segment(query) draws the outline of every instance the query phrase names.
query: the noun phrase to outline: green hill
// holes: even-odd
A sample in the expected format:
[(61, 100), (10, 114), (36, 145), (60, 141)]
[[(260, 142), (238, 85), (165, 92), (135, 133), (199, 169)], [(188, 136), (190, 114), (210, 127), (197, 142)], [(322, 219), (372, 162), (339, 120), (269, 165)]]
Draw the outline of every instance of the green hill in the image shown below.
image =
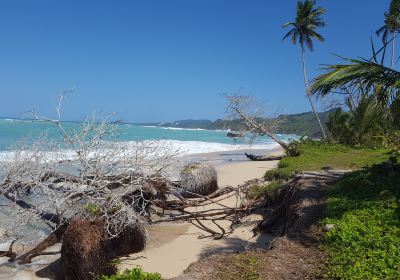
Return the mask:
[[(312, 112), (306, 112), (304, 113), (285, 115), (281, 115), (276, 118), (266, 119), (260, 119), (262, 121), (275, 123), (274, 127), (275, 133), (286, 134), (308, 135), (317, 138), (321, 137), (321, 133), (316, 118)], [(220, 119), (215, 121), (207, 120), (196, 120), (189, 119), (185, 120), (181, 120), (167, 123), (143, 123), (140, 125), (150, 125), (164, 127), (186, 128), (193, 129), (197, 128), (202, 129), (214, 130), (221, 129), (229, 129), (235, 131), (240, 130), (243, 126), (243, 122), (240, 120), (227, 121)], [(328, 119), (328, 115), (334, 109), (319, 113), (322, 123), (326, 123)]]

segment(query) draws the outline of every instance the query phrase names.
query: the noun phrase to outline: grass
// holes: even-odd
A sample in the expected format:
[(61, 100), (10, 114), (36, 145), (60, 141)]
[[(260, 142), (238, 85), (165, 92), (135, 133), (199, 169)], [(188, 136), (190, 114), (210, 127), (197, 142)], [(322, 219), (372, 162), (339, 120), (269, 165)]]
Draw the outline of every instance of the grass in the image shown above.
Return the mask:
[(263, 270), (265, 266), (263, 259), (264, 253), (255, 251), (249, 251), (230, 255), (229, 262), (223, 262), (223, 265), (219, 265), (216, 275), (213, 276), (212, 279), (237, 280), (260, 280), (265, 279), (264, 272)]
[(327, 168), (348, 169), (358, 169), (370, 165), (376, 164), (385, 161), (388, 157), (388, 149), (377, 148), (353, 147), (337, 144), (328, 144), (316, 142), (310, 143), (302, 143), (298, 144), (298, 148), (300, 155), (296, 157), (287, 157), (281, 160), (278, 169), (268, 171), (266, 174), (266, 180), (275, 180), (280, 179), (287, 180), (295, 173), (303, 171), (315, 171)]
[(325, 236), (323, 247), (327, 254), (324, 272), (324, 276), (329, 279), (400, 279), (400, 213), (399, 209), (400, 187), (400, 168), (386, 163), (352, 173), (335, 183), (329, 191), (327, 202), (326, 217), (323, 223), (336, 225)]

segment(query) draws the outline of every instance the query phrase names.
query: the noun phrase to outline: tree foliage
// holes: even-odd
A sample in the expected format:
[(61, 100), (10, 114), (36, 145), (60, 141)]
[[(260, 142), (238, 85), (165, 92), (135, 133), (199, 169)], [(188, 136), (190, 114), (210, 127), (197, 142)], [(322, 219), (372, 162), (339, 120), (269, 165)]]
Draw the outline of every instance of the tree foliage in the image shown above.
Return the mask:
[(284, 28), (290, 27), (292, 28), (283, 38), (283, 40), (290, 38), (293, 44), (299, 43), (302, 47), (305, 45), (307, 46), (309, 50), (313, 51), (314, 48), (313, 39), (317, 39), (319, 41), (324, 41), (323, 36), (316, 31), (317, 28), (325, 26), (325, 23), (321, 17), (325, 12), (325, 9), (321, 7), (315, 7), (316, 1), (306, 0), (304, 1), (298, 1), (297, 6), (297, 10), (296, 17), (294, 22), (289, 22), (283, 25)]
[(344, 111), (340, 108), (330, 114), (327, 126), (332, 135), (333, 139), (341, 143), (350, 144), (375, 144), (380, 142), (380, 135), (384, 135), (389, 124), (388, 116), (385, 113), (384, 107), (372, 96), (364, 95), (357, 106), (353, 107), (349, 101), (347, 100), (349, 111)]

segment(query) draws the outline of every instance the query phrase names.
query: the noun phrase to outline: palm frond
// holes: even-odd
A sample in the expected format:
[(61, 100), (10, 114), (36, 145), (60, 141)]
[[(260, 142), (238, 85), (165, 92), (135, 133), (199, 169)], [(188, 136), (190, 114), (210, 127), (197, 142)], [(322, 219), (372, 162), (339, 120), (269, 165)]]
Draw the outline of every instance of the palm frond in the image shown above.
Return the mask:
[(294, 35), (295, 32), (296, 34), (296, 29), (293, 29), (291, 30), (287, 33), (285, 35), (282, 39), (283, 40), (287, 39), (289, 37), (293, 37)]
[(381, 27), (376, 31), (376, 35), (381, 38), (384, 43), (387, 41), (388, 35), (388, 29), (386, 25), (385, 25)]
[(349, 64), (326, 65), (325, 67), (326, 73), (323, 74), (314, 79), (310, 88), (310, 93), (319, 96), (326, 96), (333, 90), (346, 86), (362, 86), (368, 90), (378, 85), (382, 86), (381, 95), (383, 95), (378, 98), (386, 100), (394, 95), (397, 96), (400, 90), (400, 72), (370, 61), (351, 59), (345, 59)]
[(323, 42), (325, 41), (324, 37), (320, 34), (313, 30), (311, 30), (311, 33), (312, 37), (316, 38), (318, 41)]
[(285, 28), (291, 26), (296, 27), (296, 26), (295, 22), (289, 22), (284, 24), (283, 23), (282, 28)]

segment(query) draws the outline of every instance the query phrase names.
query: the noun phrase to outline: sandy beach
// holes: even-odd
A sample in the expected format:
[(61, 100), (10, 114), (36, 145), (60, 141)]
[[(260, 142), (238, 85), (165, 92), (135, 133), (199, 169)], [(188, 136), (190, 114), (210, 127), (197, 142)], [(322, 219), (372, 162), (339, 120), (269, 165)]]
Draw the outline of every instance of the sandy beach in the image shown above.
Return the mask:
[[(233, 233), (226, 237), (219, 240), (215, 240), (211, 238), (201, 238), (205, 233), (195, 226), (188, 223), (165, 224), (148, 226), (149, 242), (148, 246), (144, 252), (132, 255), (128, 258), (122, 259), (120, 270), (130, 269), (136, 266), (141, 266), (145, 271), (152, 272), (157, 272), (166, 278), (172, 278), (181, 274), (191, 263), (199, 260), (204, 256), (215, 253), (232, 252), (239, 251), (251, 248), (265, 247), (269, 240), (269, 236), (253, 238), (253, 234), (251, 230), (256, 223), (261, 220), (261, 216), (257, 215), (249, 215)], [(266, 171), (277, 167), (277, 161), (261, 162), (253, 162), (246, 160), (242, 152), (235, 151), (235, 152), (224, 153), (225, 158), (233, 157), (228, 162), (218, 163), (213, 163), (217, 170), (219, 186), (236, 186), (249, 180), (262, 177)], [(217, 153), (197, 155), (197, 159), (203, 157), (208, 158), (210, 163), (218, 157)], [(232, 206), (236, 203), (234, 198), (229, 198), (220, 202), (225, 205)], [(273, 156), (283, 152), (278, 149), (267, 152)], [(225, 228), (229, 228), (229, 223), (222, 223)], [(257, 151), (260, 153), (265, 151)]]

